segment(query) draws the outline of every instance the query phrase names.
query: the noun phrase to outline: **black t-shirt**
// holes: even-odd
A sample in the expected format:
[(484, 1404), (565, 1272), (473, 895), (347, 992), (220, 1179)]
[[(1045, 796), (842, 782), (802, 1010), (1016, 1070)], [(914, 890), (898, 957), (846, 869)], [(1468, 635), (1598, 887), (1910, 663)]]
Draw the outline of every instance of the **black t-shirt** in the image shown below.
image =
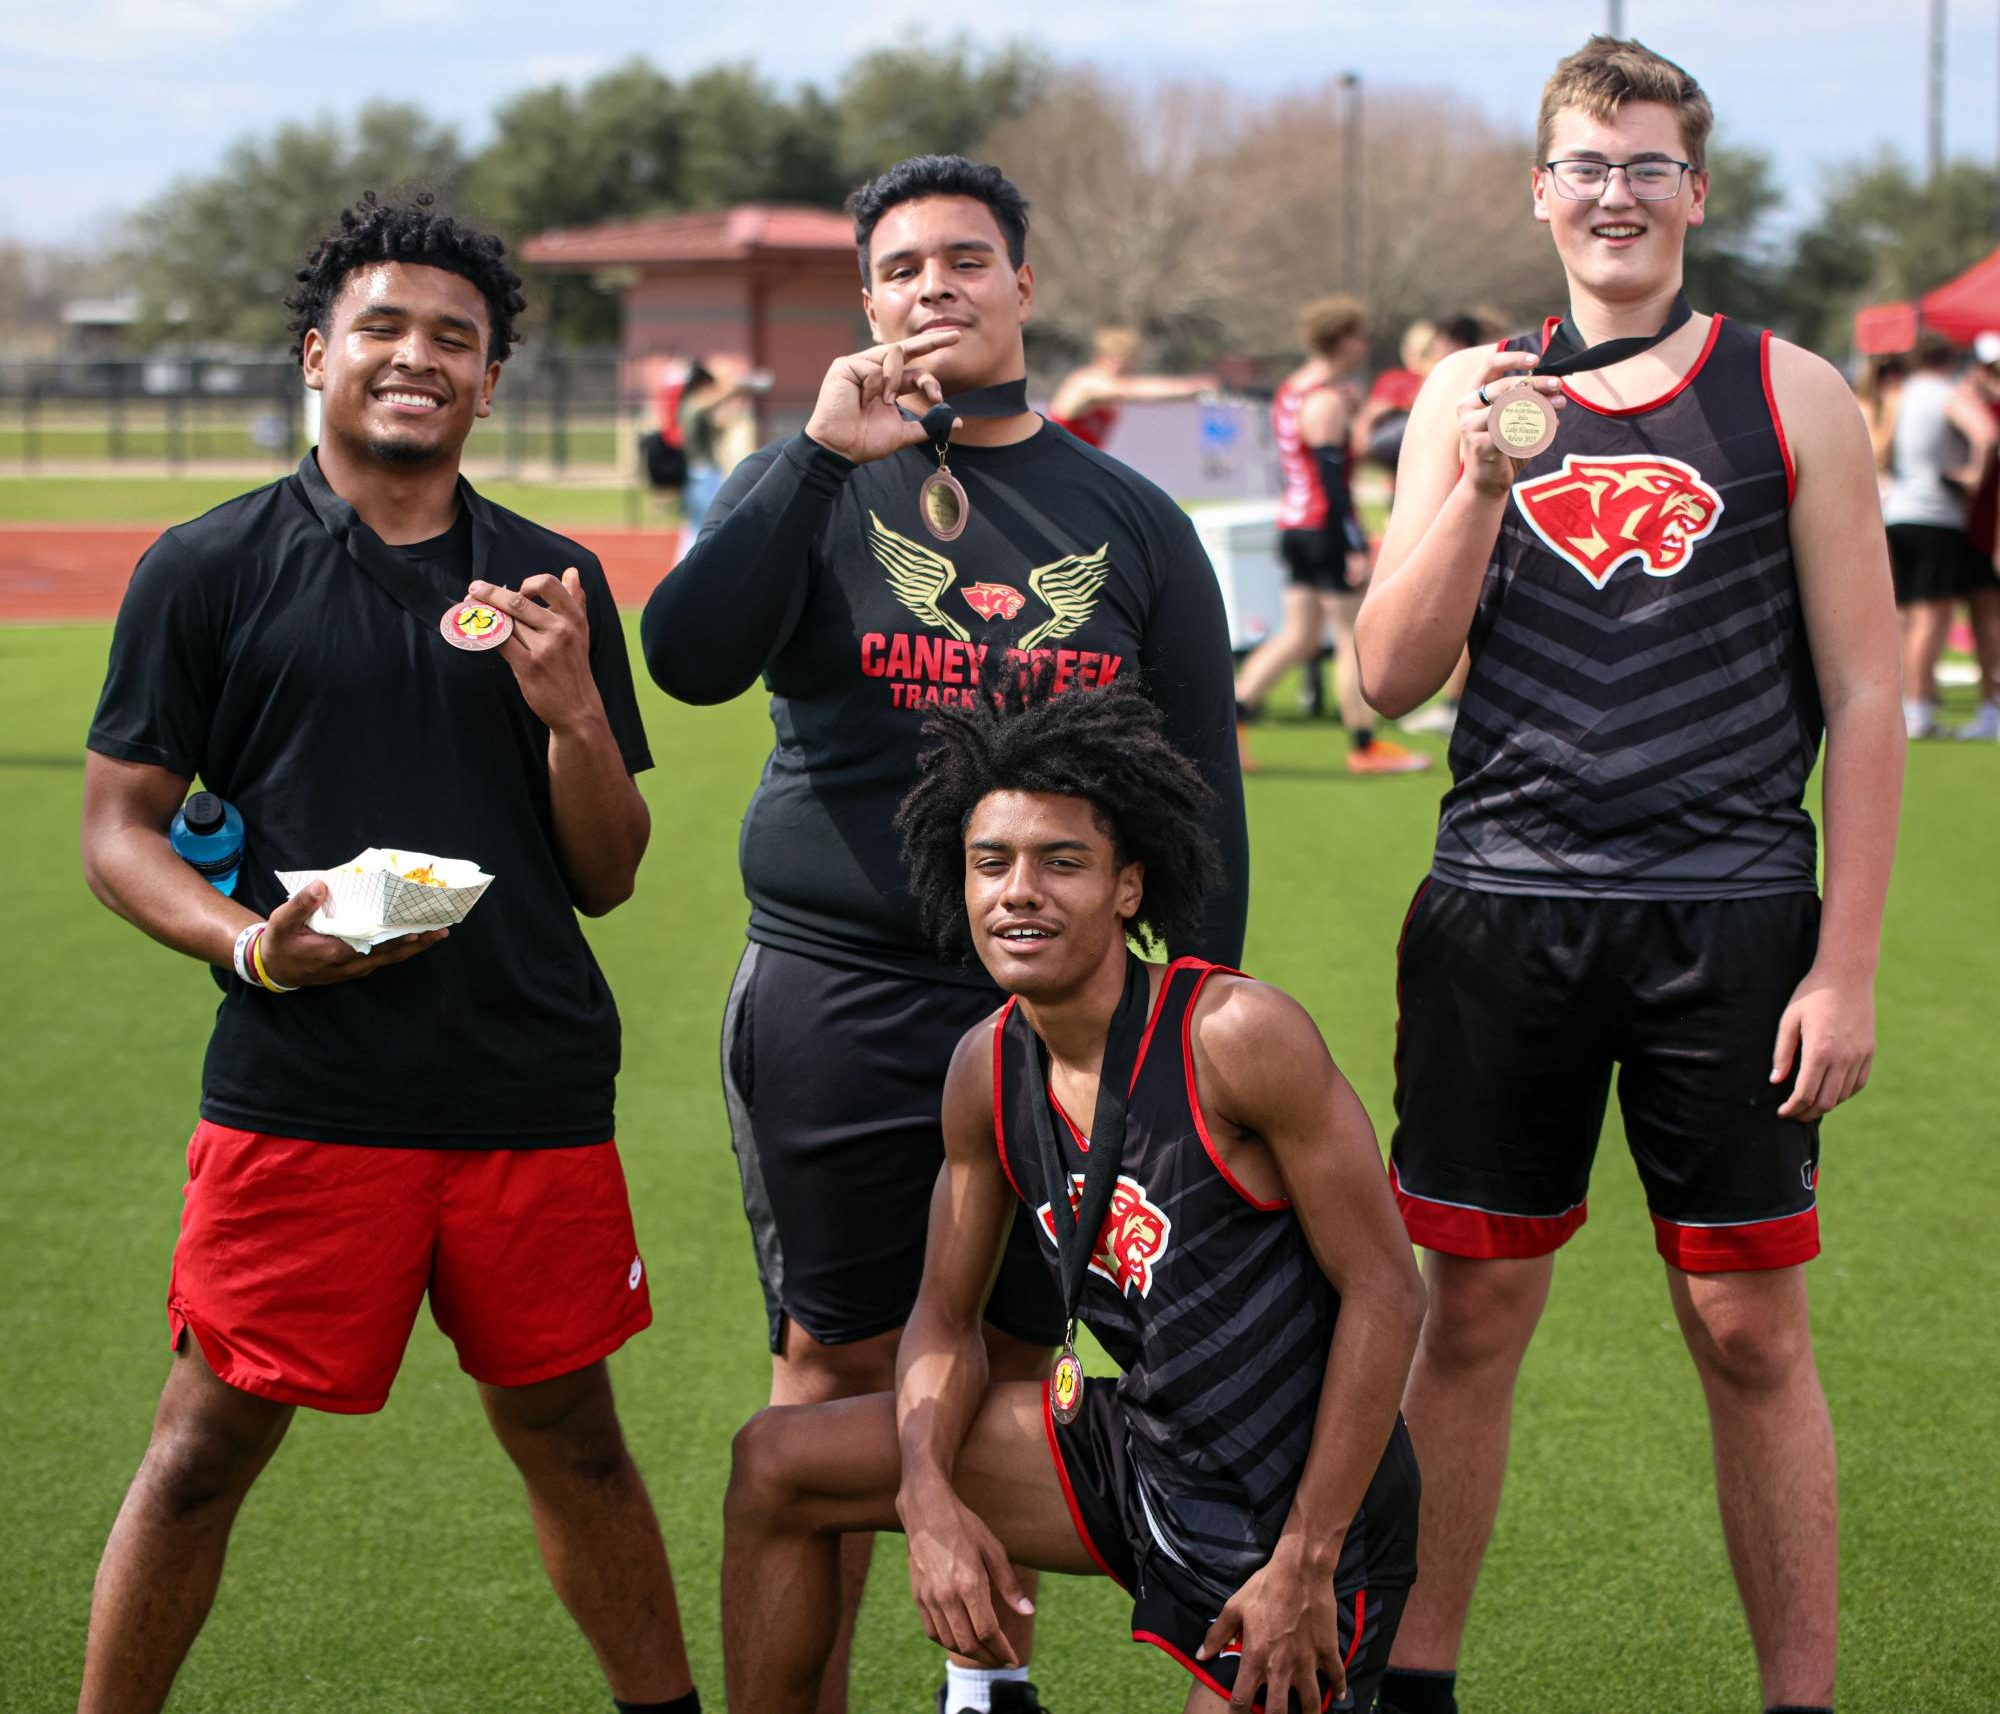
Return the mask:
[(1221, 846), (1227, 880), (1186, 952), (1233, 965), (1240, 959), (1248, 896), (1248, 854), (1234, 728), (1233, 667), (1218, 584), (1188, 516), (1151, 482), (1052, 424), (1024, 441), (1004, 447), (952, 446), (948, 464), (968, 492), (972, 519), (957, 541), (937, 542), (918, 518), (917, 489), (936, 461), (924, 445), (858, 467), (802, 435), (764, 448), (731, 473), (692, 551), (652, 595), (641, 628), (646, 662), (660, 687), (687, 702), (716, 702), (738, 695), (763, 674), (777, 737), (744, 821), (739, 849), (755, 941), (836, 963), (985, 986), (983, 970), (939, 964), (922, 938), (891, 818), (913, 781), (925, 715), (941, 706), (965, 705), (986, 649), (1026, 651), (1053, 673), (1059, 690), (1135, 678), (1163, 711), (1171, 740), (1196, 763), (1217, 795), (1208, 825)]
[(481, 499), (461, 480), (459, 521), (442, 537), (404, 549), (386, 547), (327, 486), (311, 453), (294, 475), (167, 532), (142, 558), (122, 605), (89, 749), (201, 780), (242, 812), (246, 846), (236, 898), (263, 915), (285, 899), (274, 871), (332, 867), (371, 845), (476, 860), (495, 880), (445, 943), (366, 979), (275, 996), (217, 973), (224, 990), (206, 1060), (201, 1115), (218, 1124), (314, 1140), (409, 1147), (579, 1146), (610, 1139), (620, 1043), (616, 1005), (582, 935), (556, 856), (545, 727), (530, 711), (505, 660), (447, 645), (436, 623), (475, 577), (515, 587), (532, 574), (580, 570), (589, 613), (591, 666), (627, 768), (651, 766), (617, 611), (600, 565), (585, 549)]

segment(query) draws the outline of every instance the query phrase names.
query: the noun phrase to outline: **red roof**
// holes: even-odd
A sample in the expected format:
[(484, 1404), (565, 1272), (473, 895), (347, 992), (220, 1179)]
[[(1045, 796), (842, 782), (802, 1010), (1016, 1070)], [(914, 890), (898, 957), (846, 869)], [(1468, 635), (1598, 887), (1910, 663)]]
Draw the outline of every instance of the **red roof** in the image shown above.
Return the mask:
[(593, 268), (619, 265), (736, 263), (754, 259), (836, 255), (849, 261), (855, 248), (852, 218), (835, 211), (808, 206), (748, 204), (721, 210), (682, 214), (545, 232), (525, 240), (520, 251), (526, 262), (558, 268)]

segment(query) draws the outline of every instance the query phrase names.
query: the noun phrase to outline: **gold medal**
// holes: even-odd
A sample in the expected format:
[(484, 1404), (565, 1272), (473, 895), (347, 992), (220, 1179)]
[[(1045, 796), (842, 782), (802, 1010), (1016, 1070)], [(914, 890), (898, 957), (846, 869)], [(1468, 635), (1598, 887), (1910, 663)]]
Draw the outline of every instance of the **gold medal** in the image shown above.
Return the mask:
[(1487, 395), (1491, 402), (1487, 424), (1493, 442), (1512, 458), (1528, 461), (1552, 446), (1557, 433), (1557, 414), (1547, 397), (1527, 382), (1488, 384)]
[(920, 516), (927, 530), (939, 541), (953, 541), (962, 534), (969, 520), (969, 500), (962, 486), (941, 461), (938, 469), (926, 477), (920, 487), (918, 501)]
[(1064, 1345), (1056, 1360), (1049, 1382), (1049, 1394), (1053, 1419), (1059, 1424), (1067, 1425), (1075, 1420), (1083, 1397), (1084, 1373), (1070, 1338), (1066, 1338)]

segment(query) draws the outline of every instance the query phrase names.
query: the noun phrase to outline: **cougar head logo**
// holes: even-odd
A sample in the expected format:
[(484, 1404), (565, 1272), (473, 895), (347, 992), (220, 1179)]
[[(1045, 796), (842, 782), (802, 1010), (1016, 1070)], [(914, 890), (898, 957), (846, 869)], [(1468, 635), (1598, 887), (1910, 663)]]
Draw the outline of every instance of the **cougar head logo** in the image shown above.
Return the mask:
[(1685, 462), (1657, 455), (1593, 456), (1566, 454), (1560, 470), (1517, 483), (1513, 492), (1519, 510), (1543, 544), (1576, 568), (1595, 589), (1603, 589), (1618, 564), (1635, 557), (1648, 577), (1670, 577), (1685, 569), (1696, 543), (1710, 534), (1725, 509), (1721, 495)]
[[(1150, 1200), (1144, 1187), (1129, 1175), (1121, 1174), (1116, 1180), (1089, 1269), (1118, 1287), (1121, 1292), (1147, 1296), (1168, 1248), (1173, 1223), (1165, 1211)], [(1058, 1236), (1051, 1206), (1043, 1203), (1037, 1212), (1044, 1231), (1054, 1241)], [(1073, 1174), (1070, 1196), (1073, 1211), (1078, 1206), (1085, 1175)]]

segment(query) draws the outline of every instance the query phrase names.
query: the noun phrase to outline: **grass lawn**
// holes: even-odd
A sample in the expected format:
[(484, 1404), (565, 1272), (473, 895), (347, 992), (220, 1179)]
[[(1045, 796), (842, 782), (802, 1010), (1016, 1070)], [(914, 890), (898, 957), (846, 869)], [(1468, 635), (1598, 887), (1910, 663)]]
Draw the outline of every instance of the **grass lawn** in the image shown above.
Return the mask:
[[(72, 1703), (95, 1558), (141, 1450), (167, 1358), (162, 1304), (213, 990), (204, 971), (148, 943), (89, 899), (75, 857), (81, 754), (108, 629), (0, 630), (0, 775), (10, 801), (4, 870), (16, 1004), (0, 1097), (18, 1119), (0, 1147), (0, 1244), (10, 1288), (0, 1302), (0, 1520), (0, 1709), (43, 1711)], [(1820, 1356), (1841, 1442), (1845, 1563), (1841, 1708), (1848, 1714), (1966, 1714), (1990, 1708), (2000, 1654), (1991, 1607), (2000, 1582), (2000, 1443), (1993, 1431), (2000, 1161), (1988, 1079), (2000, 968), (2000, 752), (1938, 743), (1914, 750), (1903, 856), (1889, 913), (1875, 1082), (1827, 1127), (1822, 1258), (1811, 1270)], [(1523, 1375), (1511, 1478), (1467, 1644), (1462, 1690), (1468, 1714), (1732, 1714), (1758, 1707), (1750, 1654), (1716, 1526), (1700, 1395), (1675, 1331), (1635, 1177), (1613, 1129), (1601, 1151), (1590, 1221), (1564, 1254), (1549, 1315)], [(446, 1343), (424, 1317), (386, 1412), (357, 1420), (304, 1413), (242, 1515), (219, 1601), (171, 1705), (178, 1712), (534, 1714), (608, 1707), (587, 1652), (544, 1584), (518, 1488)], [(737, 821), (770, 737), (760, 698), (689, 711), (647, 692), (656, 837), (635, 901), (590, 929), (626, 1016), (620, 1134), (660, 1321), (613, 1362), (628, 1431), (664, 1519), (703, 1692), (721, 1707), (716, 1591), (728, 1440), (767, 1385), (759, 1302), (717, 1087), (716, 1031), (744, 917), (733, 855)], [(1348, 780), (1331, 730), (1276, 718), (1258, 733), (1266, 771), (1249, 789), (1256, 878), (1247, 966), (1300, 996), (1386, 1131), (1398, 924), (1429, 853), (1437, 780)], [(1105, 1714), (1177, 1709), (1187, 1680), (1159, 1653), (1122, 1642), (1126, 1606), (1109, 1584), (1051, 1579), (1035, 1675), (1054, 1708)], [(883, 1547), (857, 1653), (856, 1714), (927, 1710), (940, 1666), (915, 1625), (893, 1542)]]
[[(155, 525), (164, 529), (282, 476), (291, 468), (289, 463), (263, 476), (109, 477), (43, 476), (0, 477), (0, 524), (97, 525)], [(633, 487), (519, 483), (474, 476), (474, 484), (486, 498), (553, 528), (664, 527), (662, 509)]]

